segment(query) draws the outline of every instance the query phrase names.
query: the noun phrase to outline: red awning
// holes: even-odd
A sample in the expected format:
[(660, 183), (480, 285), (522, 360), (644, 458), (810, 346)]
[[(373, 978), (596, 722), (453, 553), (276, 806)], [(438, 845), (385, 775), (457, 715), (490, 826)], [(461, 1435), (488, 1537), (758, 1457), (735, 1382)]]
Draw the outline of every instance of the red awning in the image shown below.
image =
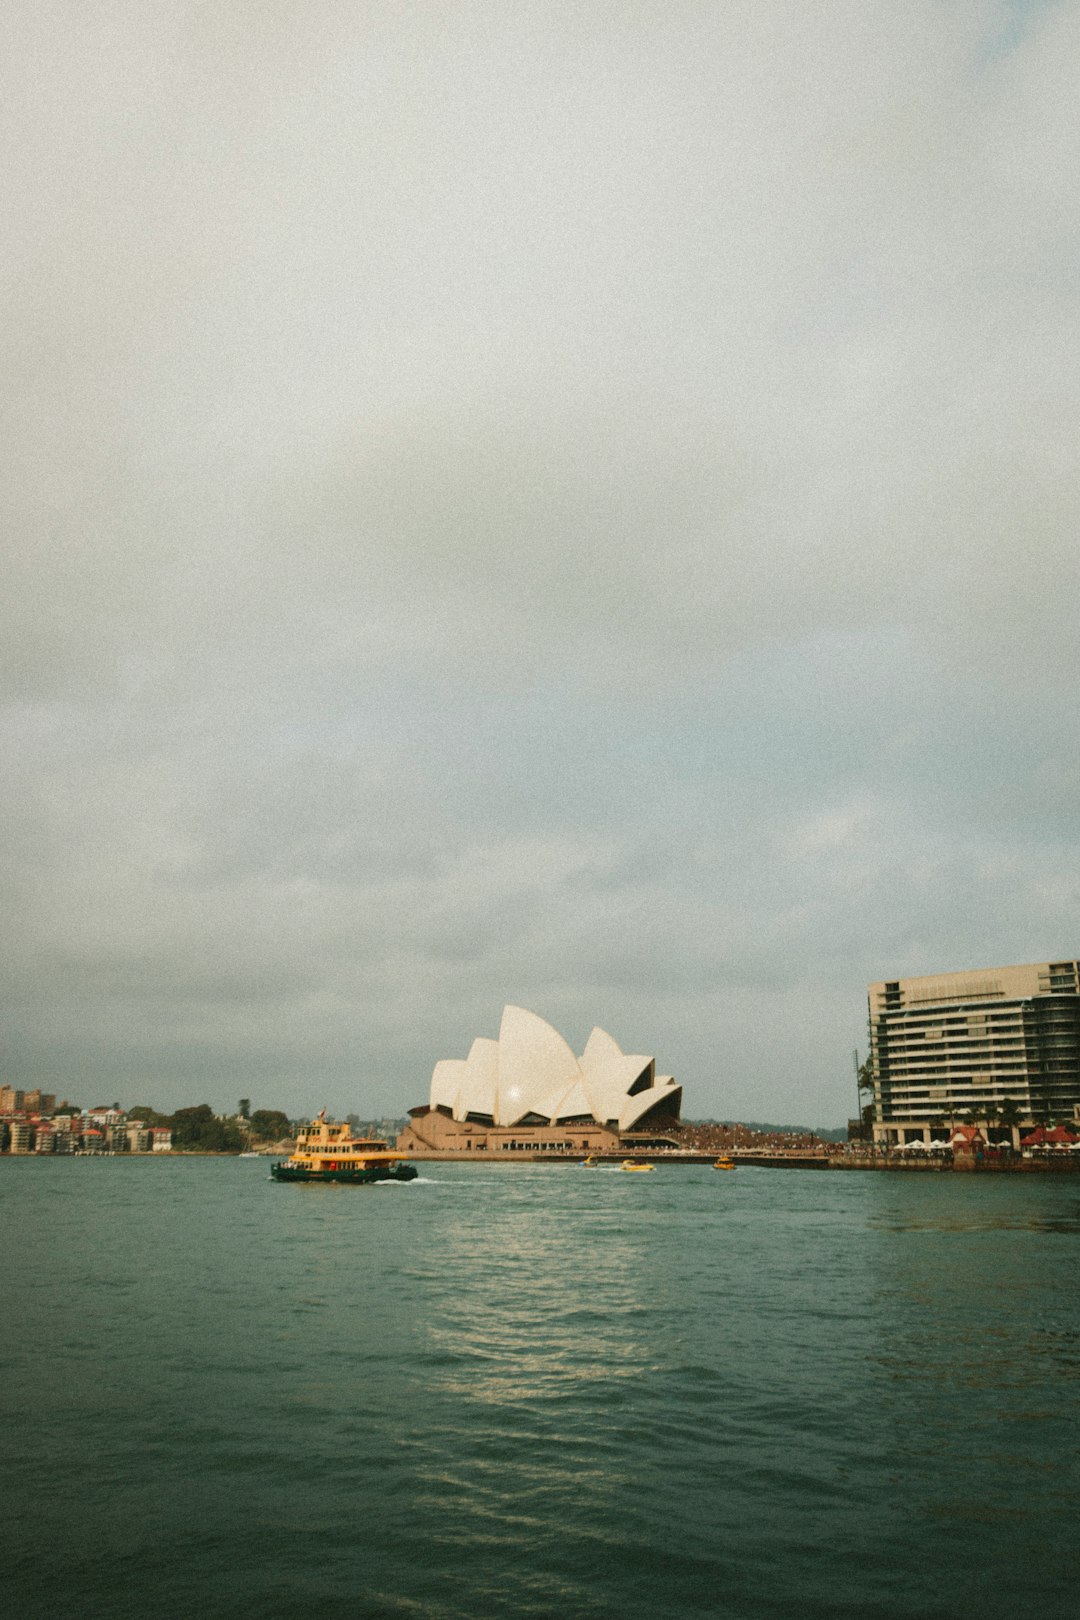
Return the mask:
[(1069, 1131), (1065, 1126), (1058, 1125), (1048, 1130), (1040, 1126), (1031, 1132), (1028, 1136), (1021, 1138), (1021, 1146), (1035, 1146), (1049, 1144), (1069, 1144), (1080, 1141), (1080, 1137)]

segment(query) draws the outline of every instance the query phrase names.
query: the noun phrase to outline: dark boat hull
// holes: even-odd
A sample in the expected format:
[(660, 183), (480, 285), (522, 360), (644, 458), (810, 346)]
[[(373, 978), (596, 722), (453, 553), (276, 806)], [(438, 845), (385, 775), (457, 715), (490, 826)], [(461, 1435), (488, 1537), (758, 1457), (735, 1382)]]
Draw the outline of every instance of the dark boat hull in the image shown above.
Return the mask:
[(382, 1182), (409, 1181), (416, 1178), (418, 1172), (411, 1164), (391, 1164), (384, 1166), (360, 1167), (346, 1167), (333, 1170), (311, 1170), (301, 1167), (290, 1167), (282, 1163), (273, 1163), (271, 1167), (271, 1174), (274, 1180), (285, 1182), (364, 1184)]

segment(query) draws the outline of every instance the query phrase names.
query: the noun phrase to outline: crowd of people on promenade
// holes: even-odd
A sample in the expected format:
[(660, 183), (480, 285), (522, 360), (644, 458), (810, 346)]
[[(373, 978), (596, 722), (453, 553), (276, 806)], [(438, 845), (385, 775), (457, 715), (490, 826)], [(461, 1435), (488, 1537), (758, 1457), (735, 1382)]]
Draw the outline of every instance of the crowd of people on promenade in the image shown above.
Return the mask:
[(739, 1123), (708, 1122), (684, 1122), (669, 1134), (678, 1138), (681, 1147), (692, 1151), (715, 1153), (741, 1148), (772, 1151), (825, 1149), (838, 1144), (827, 1144), (811, 1131), (761, 1131)]

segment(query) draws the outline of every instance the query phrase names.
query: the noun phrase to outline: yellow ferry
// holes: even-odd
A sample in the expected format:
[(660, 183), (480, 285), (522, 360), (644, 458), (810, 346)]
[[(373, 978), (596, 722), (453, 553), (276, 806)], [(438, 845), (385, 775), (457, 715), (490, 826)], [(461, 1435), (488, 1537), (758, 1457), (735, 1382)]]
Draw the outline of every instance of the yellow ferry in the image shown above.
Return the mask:
[(631, 1160), (626, 1160), (622, 1162), (621, 1169), (626, 1172), (652, 1172), (656, 1167), (650, 1163)]
[(390, 1149), (384, 1140), (353, 1138), (349, 1125), (327, 1122), (324, 1110), (298, 1133), (296, 1150), (286, 1159), (272, 1164), (271, 1173), (274, 1180), (293, 1182), (334, 1182), (354, 1184), (389, 1181), (408, 1181), (416, 1178), (417, 1172), (403, 1153)]
[(719, 1170), (732, 1170), (736, 1169), (736, 1163), (728, 1154), (722, 1154), (713, 1164), (713, 1168)]

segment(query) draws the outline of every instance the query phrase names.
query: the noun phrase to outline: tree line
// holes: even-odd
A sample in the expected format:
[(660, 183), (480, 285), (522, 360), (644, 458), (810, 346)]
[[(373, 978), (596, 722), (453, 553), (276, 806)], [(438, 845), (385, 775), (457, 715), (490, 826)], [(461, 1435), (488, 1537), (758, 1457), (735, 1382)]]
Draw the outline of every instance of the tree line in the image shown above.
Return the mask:
[(257, 1109), (238, 1120), (219, 1118), (207, 1103), (198, 1105), (179, 1109), (171, 1114), (162, 1114), (147, 1105), (137, 1105), (127, 1110), (128, 1120), (141, 1121), (150, 1126), (163, 1126), (171, 1129), (173, 1151), (187, 1149), (208, 1152), (241, 1152), (253, 1142), (275, 1142), (292, 1135), (288, 1117), (280, 1110)]

